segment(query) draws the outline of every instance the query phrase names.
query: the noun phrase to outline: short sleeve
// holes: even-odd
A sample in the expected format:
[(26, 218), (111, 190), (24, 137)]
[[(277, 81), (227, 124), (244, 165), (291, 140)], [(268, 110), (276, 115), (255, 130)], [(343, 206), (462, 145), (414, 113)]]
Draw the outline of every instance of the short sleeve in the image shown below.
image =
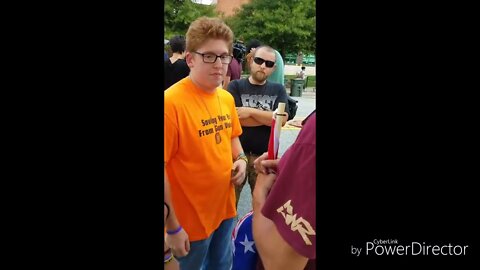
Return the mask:
[(284, 155), (281, 159), (277, 178), (270, 192), (262, 209), (262, 214), (273, 222), (283, 239), (294, 249), (300, 254), (310, 259), (315, 259), (316, 241), (316, 169), (315, 158), (316, 154), (315, 141), (315, 126), (312, 122), (316, 121), (315, 116), (313, 119), (309, 119), (299, 135), (297, 140)]
[(237, 107), (243, 107), (240, 95), (239, 86), (239, 84), (240, 80), (234, 80), (229, 83), (227, 87), (227, 91), (233, 96), (236, 108)]

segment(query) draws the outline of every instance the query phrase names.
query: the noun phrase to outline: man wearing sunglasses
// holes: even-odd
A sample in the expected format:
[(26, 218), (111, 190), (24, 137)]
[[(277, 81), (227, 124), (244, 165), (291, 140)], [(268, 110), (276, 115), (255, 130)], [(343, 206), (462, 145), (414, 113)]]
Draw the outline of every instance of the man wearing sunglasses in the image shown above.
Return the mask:
[[(228, 90), (234, 97), (238, 115), (243, 132), (240, 139), (243, 148), (248, 159), (246, 174), (252, 193), (254, 189), (256, 178), (256, 173), (253, 164), (254, 160), (268, 150), (268, 143), (270, 134), (273, 112), (278, 106), (279, 102), (287, 103), (287, 94), (283, 85), (278, 83), (267, 81), (267, 79), (275, 69), (275, 62), (276, 58), (274, 49), (268, 46), (261, 46), (256, 48), (253, 57), (253, 61), (249, 62), (250, 74), (248, 78), (232, 81), (228, 86)], [(236, 204), (238, 207), (238, 202), (244, 183), (235, 187), (236, 191)], [(285, 117), (282, 125), (285, 124), (287, 117)]]

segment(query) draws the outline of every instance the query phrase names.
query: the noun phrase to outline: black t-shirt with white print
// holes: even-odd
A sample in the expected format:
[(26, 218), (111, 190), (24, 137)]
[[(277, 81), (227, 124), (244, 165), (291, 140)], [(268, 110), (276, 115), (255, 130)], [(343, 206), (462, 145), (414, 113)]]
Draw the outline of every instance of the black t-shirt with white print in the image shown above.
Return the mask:
[[(245, 79), (235, 80), (229, 83), (228, 90), (234, 97), (236, 107), (249, 107), (259, 109), (265, 111), (274, 111), (278, 106), (279, 102), (287, 103), (287, 94), (283, 85), (268, 81), (263, 85), (252, 85), (246, 77)], [(241, 144), (245, 153), (251, 153), (256, 155), (260, 155), (267, 151), (271, 127), (263, 125), (262, 126), (252, 127), (246, 127), (242, 126), (243, 133), (240, 137)]]

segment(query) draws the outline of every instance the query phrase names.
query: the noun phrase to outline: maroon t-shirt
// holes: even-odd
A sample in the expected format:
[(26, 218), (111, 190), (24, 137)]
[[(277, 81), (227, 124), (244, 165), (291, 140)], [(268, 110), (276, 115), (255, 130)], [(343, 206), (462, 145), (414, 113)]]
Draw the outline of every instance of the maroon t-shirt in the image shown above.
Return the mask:
[(300, 254), (310, 259), (304, 269), (315, 269), (316, 263), (316, 168), (315, 164), (316, 154), (316, 113), (314, 112), (308, 119), (299, 134), (294, 144), (288, 149), (280, 160), (278, 167), (277, 178), (270, 192), (262, 209), (262, 214), (267, 218), (272, 220), (280, 234), (287, 243)]
[(230, 81), (240, 79), (241, 76), (242, 68), (241, 64), (239, 63), (237, 59), (233, 58), (231, 62), (228, 67), (227, 72), (227, 76), (230, 76)]

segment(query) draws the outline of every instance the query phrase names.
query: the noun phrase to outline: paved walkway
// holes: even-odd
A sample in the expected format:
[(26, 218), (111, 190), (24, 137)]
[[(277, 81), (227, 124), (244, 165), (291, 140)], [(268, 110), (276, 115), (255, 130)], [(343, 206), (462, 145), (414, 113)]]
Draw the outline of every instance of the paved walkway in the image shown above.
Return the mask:
[[(301, 70), (301, 66), (291, 65), (285, 65), (284, 68), (284, 74), (287, 75), (294, 75)], [(306, 71), (306, 75), (311, 76), (315, 76), (316, 74), (316, 67), (314, 66), (306, 66), (305, 73)]]

